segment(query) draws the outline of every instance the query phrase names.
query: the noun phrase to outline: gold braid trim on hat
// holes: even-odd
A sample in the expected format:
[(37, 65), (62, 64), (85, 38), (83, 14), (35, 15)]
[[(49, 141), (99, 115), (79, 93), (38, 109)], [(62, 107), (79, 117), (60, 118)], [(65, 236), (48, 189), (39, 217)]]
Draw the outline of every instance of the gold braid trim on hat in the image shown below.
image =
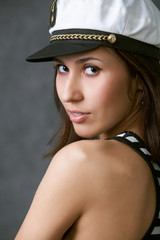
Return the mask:
[(55, 35), (51, 36), (50, 41), (51, 42), (57, 40), (90, 40), (107, 41), (111, 43), (112, 43), (116, 42), (116, 38), (115, 34), (106, 35), (102, 35), (88, 34), (57, 34), (59, 35)]

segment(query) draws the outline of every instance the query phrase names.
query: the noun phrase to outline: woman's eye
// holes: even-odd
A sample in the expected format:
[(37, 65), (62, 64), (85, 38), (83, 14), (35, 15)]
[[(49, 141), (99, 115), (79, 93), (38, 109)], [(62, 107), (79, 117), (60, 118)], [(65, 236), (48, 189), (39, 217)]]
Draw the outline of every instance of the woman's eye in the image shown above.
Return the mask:
[(94, 66), (89, 66), (85, 68), (85, 73), (88, 75), (94, 75), (101, 70), (99, 69), (101, 68)]
[(60, 73), (64, 73), (68, 72), (68, 68), (64, 65), (60, 65), (56, 66), (56, 68)]

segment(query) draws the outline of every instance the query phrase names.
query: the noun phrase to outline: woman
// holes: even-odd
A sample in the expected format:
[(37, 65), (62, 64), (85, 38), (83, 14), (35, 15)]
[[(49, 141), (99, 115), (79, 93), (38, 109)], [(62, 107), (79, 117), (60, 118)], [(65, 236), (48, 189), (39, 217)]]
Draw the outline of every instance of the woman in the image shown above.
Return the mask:
[(15, 239), (32, 240), (37, 239), (42, 240), (50, 239), (57, 240), (61, 239), (92, 240), (106, 239), (121, 240), (160, 239), (159, 190), (160, 169), (159, 164), (160, 150), (160, 112), (160, 31), (158, 25), (160, 21), (160, 12), (151, 1), (120, 0), (89, 1), (59, 0), (53, 2), (51, 6), (50, 28), (51, 44), (29, 57), (27, 61), (53, 61), (56, 70), (55, 83), (55, 97), (63, 121), (62, 126), (58, 134), (61, 138), (57, 147), (48, 156), (55, 155), (36, 193), (30, 209)]

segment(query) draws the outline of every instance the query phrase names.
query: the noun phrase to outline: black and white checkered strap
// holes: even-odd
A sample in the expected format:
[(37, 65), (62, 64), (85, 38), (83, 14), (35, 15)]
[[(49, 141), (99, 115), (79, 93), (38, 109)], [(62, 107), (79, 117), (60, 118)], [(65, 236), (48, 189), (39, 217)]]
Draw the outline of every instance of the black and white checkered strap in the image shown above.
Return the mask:
[(133, 149), (141, 156), (145, 159), (147, 160), (151, 160), (151, 155), (149, 147), (145, 144), (141, 138), (134, 133), (130, 131), (126, 131), (124, 132), (119, 134), (114, 137), (110, 138), (107, 138), (107, 140), (114, 139), (118, 141), (122, 142), (128, 145)]
[(129, 146), (141, 156), (146, 162), (150, 168), (151, 171), (153, 176), (156, 188), (157, 198), (157, 204), (154, 218), (152, 223), (146, 234), (143, 239), (144, 240), (160, 240), (160, 166), (158, 163), (152, 162), (152, 158), (151, 153), (149, 147), (145, 144), (141, 138), (134, 133), (130, 131), (126, 131), (124, 132), (119, 134), (114, 137), (105, 139), (108, 140), (109, 140), (113, 139), (124, 143)]

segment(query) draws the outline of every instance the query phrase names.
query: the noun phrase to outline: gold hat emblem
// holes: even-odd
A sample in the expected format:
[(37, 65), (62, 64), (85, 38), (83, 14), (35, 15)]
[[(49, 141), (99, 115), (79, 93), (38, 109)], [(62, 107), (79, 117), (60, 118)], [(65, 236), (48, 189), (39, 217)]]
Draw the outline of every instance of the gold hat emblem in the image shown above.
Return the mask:
[(56, 14), (56, 6), (57, 0), (54, 0), (51, 5), (50, 10), (50, 25), (53, 26), (54, 26), (55, 22)]

